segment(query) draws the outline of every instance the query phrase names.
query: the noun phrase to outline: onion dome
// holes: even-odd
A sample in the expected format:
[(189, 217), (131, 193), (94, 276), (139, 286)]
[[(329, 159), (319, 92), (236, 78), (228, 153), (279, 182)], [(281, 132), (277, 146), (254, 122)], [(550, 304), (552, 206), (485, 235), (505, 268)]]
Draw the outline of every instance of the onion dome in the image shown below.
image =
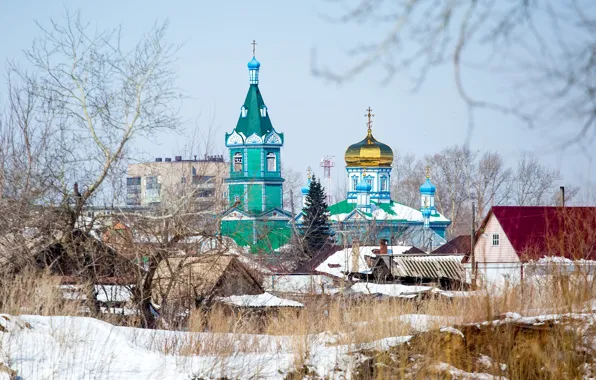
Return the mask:
[(371, 188), (372, 188), (370, 184), (362, 178), (361, 179), (357, 185), (356, 188), (357, 191), (366, 192), (370, 192)]
[(253, 56), (252, 60), (247, 64), (249, 70), (255, 70), (260, 68), (260, 62)]
[(427, 166), (426, 175), (426, 179), (424, 183), (420, 186), (420, 193), (429, 194), (434, 195), (436, 191), (436, 187), (430, 182), (430, 167)]
[(345, 154), (345, 162), (348, 167), (391, 167), (393, 160), (393, 150), (387, 145), (378, 141), (373, 137), (371, 129), (372, 123), (371, 119), (374, 115), (371, 112), (370, 106), (367, 110), (368, 123), (367, 121), (368, 131), (366, 138), (359, 142), (349, 146)]
[(309, 193), (311, 181), (309, 177), (308, 180), (305, 186), (301, 187), (301, 194), (305, 196), (306, 195)]
[(428, 219), (431, 215), (431, 209), (427, 207), (422, 210), (422, 214), (423, 218)]
[(305, 185), (306, 186), (301, 187), (301, 193), (304, 197), (305, 196), (309, 193), (311, 182), (312, 171), (310, 166), (308, 166), (307, 169), (307, 181)]

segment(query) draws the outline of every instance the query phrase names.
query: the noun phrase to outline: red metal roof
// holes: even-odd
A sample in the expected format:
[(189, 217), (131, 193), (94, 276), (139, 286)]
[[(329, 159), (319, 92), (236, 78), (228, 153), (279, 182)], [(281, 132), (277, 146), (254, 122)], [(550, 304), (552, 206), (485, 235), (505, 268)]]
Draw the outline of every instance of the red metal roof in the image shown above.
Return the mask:
[(560, 256), (572, 259), (596, 259), (596, 207), (552, 207), (530, 206), (494, 206), (489, 212), (478, 232), (481, 233), (492, 213), (496, 217), (516, 252), (522, 261), (534, 260), (547, 256)]

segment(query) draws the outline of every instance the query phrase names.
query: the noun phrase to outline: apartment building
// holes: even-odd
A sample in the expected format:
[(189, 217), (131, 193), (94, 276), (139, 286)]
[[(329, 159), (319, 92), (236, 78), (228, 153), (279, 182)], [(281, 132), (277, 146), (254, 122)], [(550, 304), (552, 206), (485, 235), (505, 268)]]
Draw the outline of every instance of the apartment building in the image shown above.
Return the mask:
[(147, 207), (163, 205), (175, 205), (183, 202), (197, 210), (211, 209), (215, 212), (222, 212), (227, 206), (227, 189), (224, 185), (224, 179), (228, 177), (229, 167), (222, 155), (214, 155), (201, 158), (185, 159), (181, 156), (157, 158), (152, 162), (130, 164), (128, 168), (127, 183), (127, 195), (126, 204), (130, 207)]

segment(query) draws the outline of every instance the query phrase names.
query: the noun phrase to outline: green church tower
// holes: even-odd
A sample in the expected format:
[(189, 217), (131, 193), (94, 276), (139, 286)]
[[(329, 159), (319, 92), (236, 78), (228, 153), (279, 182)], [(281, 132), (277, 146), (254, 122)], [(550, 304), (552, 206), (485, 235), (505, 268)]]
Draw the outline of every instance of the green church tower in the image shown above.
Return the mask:
[(237, 125), (231, 133), (226, 133), (225, 143), (230, 155), (230, 176), (227, 181), (230, 208), (223, 214), (221, 234), (232, 237), (240, 246), (249, 246), (254, 251), (272, 251), (287, 243), (290, 237), (290, 229), (288, 223), (292, 215), (283, 209), (283, 184), (284, 180), (281, 176), (281, 162), (280, 151), (284, 141), (284, 135), (275, 131), (271, 122), (269, 113), (259, 89), (259, 77), (260, 63), (256, 60), (253, 40), (253, 58), (248, 64), (250, 84), (244, 103), (241, 108)]

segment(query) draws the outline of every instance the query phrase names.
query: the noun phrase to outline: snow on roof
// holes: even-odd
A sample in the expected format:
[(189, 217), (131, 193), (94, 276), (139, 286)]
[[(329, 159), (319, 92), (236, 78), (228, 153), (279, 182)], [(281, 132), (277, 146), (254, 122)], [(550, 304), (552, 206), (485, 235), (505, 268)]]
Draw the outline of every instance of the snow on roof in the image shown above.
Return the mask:
[[(315, 271), (322, 273), (326, 273), (336, 277), (344, 277), (345, 273), (371, 273), (371, 269), (365, 257), (375, 257), (378, 255), (372, 251), (381, 249), (379, 246), (361, 246), (357, 248), (359, 250), (357, 262), (357, 269), (354, 264), (354, 261), (352, 257), (354, 247), (343, 249), (336, 252), (330, 256), (318, 266), (316, 267)], [(400, 255), (409, 250), (412, 249), (412, 246), (388, 246), (388, 253), (395, 255)]]
[(292, 307), (301, 308), (305, 306), (299, 302), (274, 296), (274, 295), (264, 292), (266, 293), (255, 295), (246, 295), (223, 297), (218, 297), (217, 300), (230, 305), (242, 307), (258, 308), (279, 307)]
[(352, 285), (351, 289), (356, 292), (359, 292), (365, 294), (380, 294), (392, 297), (400, 297), (411, 298), (422, 293), (429, 292), (434, 288), (431, 286), (410, 286), (399, 284), (381, 284), (360, 282)]
[(310, 294), (335, 294), (340, 290), (334, 286), (332, 278), (326, 275), (272, 275), (270, 276), (265, 276), (263, 282), (264, 288), (268, 291), (273, 291), (283, 293)]
[[(364, 214), (367, 219), (382, 220), (398, 220), (418, 222), (423, 222), (424, 220), (421, 211), (405, 205), (403, 205), (392, 200), (390, 203), (380, 203), (372, 202), (373, 206), (373, 212)], [(343, 221), (350, 216), (356, 207), (356, 203), (349, 203), (346, 199), (329, 207), (330, 213), (330, 219), (337, 222)], [(430, 222), (449, 222), (449, 220), (439, 213), (437, 212), (430, 215)]]

